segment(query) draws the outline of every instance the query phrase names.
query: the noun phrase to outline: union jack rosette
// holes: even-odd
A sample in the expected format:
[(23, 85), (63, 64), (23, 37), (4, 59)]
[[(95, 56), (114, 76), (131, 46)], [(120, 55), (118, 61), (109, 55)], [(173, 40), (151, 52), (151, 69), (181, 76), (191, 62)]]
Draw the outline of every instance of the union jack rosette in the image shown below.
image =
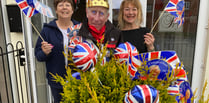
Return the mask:
[[(191, 98), (193, 97), (193, 93), (190, 86), (189, 82), (185, 81), (182, 81), (177, 84), (172, 86), (171, 86), (166, 90), (168, 90), (168, 94), (176, 96), (176, 101), (178, 102), (176, 103), (180, 103), (181, 100), (184, 99), (185, 103), (191, 103)], [(177, 96), (175, 95), (179, 95)]]
[(158, 90), (151, 86), (147, 85), (136, 85), (135, 87), (130, 90), (130, 91), (125, 94), (125, 97), (124, 102), (127, 103), (159, 103), (159, 94)]
[(69, 27), (67, 30), (67, 32), (69, 36), (69, 38), (76, 36), (77, 36), (78, 33), (82, 25), (82, 23), (80, 23)]
[(86, 71), (92, 68), (96, 65), (97, 59), (97, 51), (93, 43), (94, 42), (89, 42), (87, 40), (83, 41), (83, 42), (76, 45), (73, 52), (72, 57), (74, 63), (77, 67), (78, 68), (82, 70), (82, 71)]

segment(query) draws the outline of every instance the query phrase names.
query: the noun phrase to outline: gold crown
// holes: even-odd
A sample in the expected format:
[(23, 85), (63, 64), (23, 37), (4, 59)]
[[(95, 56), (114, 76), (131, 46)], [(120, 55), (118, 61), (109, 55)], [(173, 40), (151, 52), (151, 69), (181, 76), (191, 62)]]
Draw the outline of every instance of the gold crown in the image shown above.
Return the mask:
[(90, 7), (96, 6), (100, 6), (104, 7), (109, 8), (109, 5), (108, 0), (88, 0), (87, 7), (87, 8)]

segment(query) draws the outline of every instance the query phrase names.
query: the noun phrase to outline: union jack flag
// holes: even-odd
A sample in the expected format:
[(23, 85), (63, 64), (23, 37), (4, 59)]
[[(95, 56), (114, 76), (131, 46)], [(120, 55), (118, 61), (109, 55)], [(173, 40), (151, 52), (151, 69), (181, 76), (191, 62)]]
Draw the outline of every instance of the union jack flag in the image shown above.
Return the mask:
[(165, 11), (169, 12), (171, 14), (175, 17), (174, 20), (175, 23), (179, 23), (178, 24), (180, 27), (184, 22), (184, 0), (170, 0), (165, 9)]
[(124, 102), (127, 103), (158, 103), (159, 101), (159, 92), (153, 87), (146, 85), (136, 85), (135, 87), (130, 90), (130, 91), (125, 94), (125, 97)]
[(53, 18), (54, 17), (52, 12), (51, 8), (45, 5), (38, 1), (34, 1), (35, 6), (36, 10), (37, 10), (42, 14), (48, 17)]
[(92, 68), (96, 65), (97, 59), (97, 52), (96, 48), (95, 48), (93, 43), (90, 43), (86, 41), (82, 41), (84, 42), (80, 43), (77, 45), (76, 46), (72, 55), (73, 56), (72, 58), (74, 63), (77, 67), (78, 68), (82, 70), (83, 71), (87, 71), (87, 70)]
[(28, 17), (29, 17), (29, 18), (38, 13), (39, 13), (36, 9), (28, 5), (27, 1), (25, 0), (16, 0), (17, 3), (22, 12)]

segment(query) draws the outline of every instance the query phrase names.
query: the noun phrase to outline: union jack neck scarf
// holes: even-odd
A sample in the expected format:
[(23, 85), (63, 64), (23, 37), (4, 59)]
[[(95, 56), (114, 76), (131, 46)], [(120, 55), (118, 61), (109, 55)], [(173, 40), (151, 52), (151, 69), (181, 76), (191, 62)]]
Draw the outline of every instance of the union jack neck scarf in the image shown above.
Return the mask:
[[(100, 40), (103, 38), (106, 26), (105, 25), (101, 28), (101, 30), (98, 30), (94, 27), (95, 26), (89, 25), (89, 30), (92, 35), (97, 40), (97, 42), (101, 42)], [(103, 41), (102, 42), (103, 42)]]

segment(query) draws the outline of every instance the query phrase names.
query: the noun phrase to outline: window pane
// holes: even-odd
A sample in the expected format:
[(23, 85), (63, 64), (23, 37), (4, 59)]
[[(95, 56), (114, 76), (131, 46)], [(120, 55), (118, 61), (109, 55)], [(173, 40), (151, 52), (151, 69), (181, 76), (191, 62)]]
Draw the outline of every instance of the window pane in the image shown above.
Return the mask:
[[(186, 70), (189, 81), (191, 81), (192, 77), (192, 73), (194, 57), (195, 45), (196, 40), (197, 24), (198, 18), (199, 4), (199, 0), (185, 0), (184, 24), (178, 27), (178, 24), (174, 23), (174, 16), (173, 16), (169, 13), (165, 12), (154, 29), (153, 33), (155, 37), (155, 39), (156, 49), (160, 51), (165, 50), (172, 50), (176, 51), (179, 58), (183, 63)], [(164, 8), (167, 4), (169, 0), (147, 0), (146, 25), (147, 28), (151, 29), (164, 9)], [(119, 9), (113, 9), (113, 22), (116, 27), (118, 23), (117, 18), (119, 11)], [(114, 1), (113, 3), (120, 3), (120, 0), (118, 2)]]
[[(199, 0), (185, 0), (185, 9), (184, 20), (184, 24), (179, 27), (178, 28), (178, 24), (174, 23), (174, 16), (173, 16), (169, 13), (165, 12), (161, 18), (158, 24), (155, 28), (153, 33), (155, 34), (156, 46), (158, 50), (172, 50), (176, 51), (180, 59), (183, 63), (186, 70), (189, 81), (191, 81), (192, 77), (192, 73), (194, 57), (195, 45), (196, 40), (197, 24), (198, 18), (199, 4)], [(147, 27), (150, 28), (154, 25), (155, 21), (157, 20), (164, 8), (168, 2), (168, 0), (156, 0), (154, 7), (156, 8), (151, 11), (153, 12), (147, 12)], [(153, 2), (152, 0), (148, 0), (147, 6), (152, 6), (153, 9)], [(154, 15), (154, 19), (153, 20), (152, 15)]]

